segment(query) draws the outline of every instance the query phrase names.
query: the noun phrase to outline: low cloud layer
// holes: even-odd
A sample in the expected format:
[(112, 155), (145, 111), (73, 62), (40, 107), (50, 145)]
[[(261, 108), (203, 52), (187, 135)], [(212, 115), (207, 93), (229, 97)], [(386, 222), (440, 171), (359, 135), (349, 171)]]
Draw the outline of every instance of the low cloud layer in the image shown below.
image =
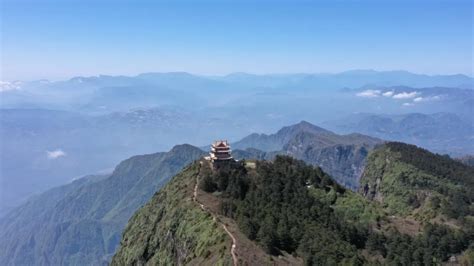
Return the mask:
[(415, 97), (417, 98), (413, 99), (413, 102), (420, 102), (433, 101), (440, 100), (441, 98), (441, 96), (437, 95), (436, 96), (426, 97)]
[[(402, 92), (396, 93), (393, 90), (389, 91), (376, 90), (372, 89), (369, 89), (356, 93), (356, 97), (371, 98), (380, 98), (382, 97), (399, 101), (399, 100), (403, 100), (402, 106), (406, 107), (410, 106), (414, 106), (416, 104), (423, 102), (436, 101), (441, 99), (442, 97), (441, 95), (429, 96), (422, 96), (422, 93), (417, 91)], [(405, 102), (408, 100), (410, 102)]]
[(409, 99), (417, 97), (420, 93), (416, 91), (408, 92), (402, 92), (395, 94), (395, 92), (393, 91), (387, 91), (383, 92), (380, 90), (374, 90), (368, 89), (370, 90), (365, 90), (360, 92), (356, 94), (356, 96), (361, 97), (369, 98), (384, 97), (396, 99)]
[(381, 93), (381, 91), (379, 90), (367, 90), (360, 92), (355, 95), (359, 97), (372, 98), (379, 97)]
[(0, 81), (0, 92), (10, 91), (12, 90), (16, 90), (20, 89), (21, 83), (17, 81), (14, 82)]
[(419, 94), (418, 92), (414, 91), (412, 92), (403, 92), (393, 95), (393, 98), (396, 99), (409, 99), (417, 97)]
[(46, 151), (48, 159), (55, 159), (66, 156), (66, 154), (63, 150), (59, 149), (55, 149), (57, 150), (50, 151)]

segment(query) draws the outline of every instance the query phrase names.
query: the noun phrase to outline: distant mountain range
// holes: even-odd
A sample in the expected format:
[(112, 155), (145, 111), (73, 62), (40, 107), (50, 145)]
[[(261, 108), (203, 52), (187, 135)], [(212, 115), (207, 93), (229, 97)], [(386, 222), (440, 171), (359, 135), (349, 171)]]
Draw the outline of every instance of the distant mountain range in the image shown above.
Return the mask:
[(455, 156), (469, 154), (474, 154), (474, 120), (470, 117), (462, 118), (456, 114), (448, 113), (439, 113), (429, 114), (413, 113), (398, 115), (387, 115), (358, 113), (351, 115), (341, 119), (323, 123), (323, 125), (337, 132), (344, 133), (356, 132), (388, 140), (392, 140), (401, 141), (418, 145), (439, 153), (454, 155)]
[[(0, 90), (1, 105), (0, 116), (0, 139), (5, 139), (0, 148), (0, 178), (5, 188), (0, 199), (0, 216), (32, 195), (69, 181), (71, 177), (78, 177), (87, 174), (108, 171), (122, 159), (133, 155), (169, 150), (175, 143), (189, 143), (200, 146), (223, 136), (231, 140), (237, 140), (256, 132), (270, 133), (296, 121), (304, 120), (319, 124), (339, 134), (359, 133), (384, 139), (399, 140), (420, 145), (433, 151), (458, 156), (472, 153), (472, 139), (464, 130), (448, 130), (439, 136), (415, 137), (410, 132), (417, 129), (416, 122), (406, 134), (403, 127), (394, 134), (379, 134), (357, 127), (341, 129), (338, 125), (322, 124), (323, 121), (332, 121), (353, 113), (387, 114), (402, 115), (409, 113), (432, 114), (441, 112), (457, 116), (468, 124), (467, 129), (472, 128), (472, 108), (474, 101), (473, 78), (462, 75), (420, 75), (402, 71), (386, 71), (357, 70), (333, 74), (282, 74), (256, 75), (245, 73), (235, 73), (224, 76), (199, 76), (183, 72), (163, 73), (145, 73), (135, 76), (113, 76), (77, 77), (62, 81), (2, 82)], [(267, 139), (259, 141), (263, 150), (281, 150), (285, 140), (278, 144)], [(440, 121), (440, 127), (432, 132), (441, 132), (452, 121)]]
[[(389, 71), (355, 70), (333, 74), (280, 74), (258, 75), (243, 73), (235, 73), (224, 76), (198, 76), (183, 72), (159, 73), (146, 73), (135, 76), (112, 76), (78, 77), (63, 81), (50, 82), (45, 80), (29, 82), (2, 82), (4, 89), (0, 90), (3, 108), (33, 108), (58, 109), (91, 113), (100, 113), (126, 110), (136, 108), (163, 106), (191, 106), (198, 103), (200, 107), (223, 107), (227, 105), (247, 105), (253, 102), (261, 104), (270, 97), (275, 104), (282, 95), (305, 96), (312, 100), (316, 95), (325, 97), (342, 89), (377, 88), (381, 87), (388, 88), (394, 86), (419, 89), (435, 87), (449, 89), (473, 89), (473, 78), (463, 75), (425, 75), (415, 74), (404, 71)], [(303, 99), (296, 97), (291, 98), (301, 103)], [(295, 103), (286, 96), (287, 104)], [(215, 96), (219, 96), (219, 101), (215, 101)]]
[(406, 86), (417, 87), (445, 86), (450, 87), (465, 87), (472, 88), (473, 82), (473, 78), (463, 75), (432, 75), (416, 74), (405, 71), (386, 71), (364, 70), (352, 70), (333, 74), (328, 73), (312, 74), (300, 73), (302, 74), (280, 74), (258, 75), (243, 73), (233, 73), (223, 77), (217, 77), (218, 80), (230, 81), (256, 86), (281, 87), (292, 86), (302, 88), (310, 88), (311, 86), (319, 88), (327, 88), (331, 89), (348, 87), (353, 88), (361, 87), (365, 85), (388, 86), (402, 85)]
[[(85, 174), (109, 172), (121, 160), (136, 154), (141, 154), (170, 149), (176, 143), (190, 143), (199, 146), (224, 136), (230, 140), (238, 140), (248, 135), (244, 140), (233, 143), (235, 148), (256, 147), (263, 151), (282, 151), (295, 134), (290, 132), (280, 132), (280, 134), (257, 134), (253, 132), (274, 132), (282, 125), (287, 125), (294, 122), (291, 115), (281, 117), (273, 110), (264, 110), (265, 115), (251, 108), (237, 107), (213, 108), (195, 112), (170, 106), (151, 108), (139, 108), (121, 112), (114, 112), (94, 115), (75, 112), (41, 109), (0, 109), (0, 138), (9, 140), (2, 143), (0, 155), (1, 160), (0, 175), (4, 189), (1, 194), (0, 207), (0, 216), (27, 199), (30, 195), (39, 193), (49, 188), (60, 185)], [(322, 123), (324, 127), (340, 134), (350, 134), (355, 132), (387, 140), (396, 140), (419, 145), (432, 151), (457, 157), (473, 153), (473, 120), (468, 114), (442, 113), (427, 114), (419, 113), (397, 114), (392, 115), (365, 113), (358, 113), (344, 118)], [(327, 143), (319, 145), (318, 150), (308, 157), (303, 151), (284, 151), (297, 153), (298, 158), (311, 162), (316, 153), (329, 151), (320, 151), (322, 145), (330, 144), (335, 135), (315, 128), (317, 136), (328, 138)], [(346, 153), (354, 155), (366, 153), (366, 147)], [(339, 178), (338, 174), (326, 167), (322, 161), (313, 161), (324, 166), (326, 171)], [(317, 121), (317, 117), (310, 113), (306, 115), (310, 121)], [(457, 104), (459, 102), (445, 102), (439, 101), (440, 105)], [(410, 90), (400, 90), (396, 94), (408, 94)], [(295, 106), (303, 106), (301, 112), (309, 105), (295, 103)], [(314, 112), (325, 107), (309, 108)], [(340, 137), (335, 143), (346, 143)], [(351, 96), (356, 92), (343, 92)], [(340, 180), (346, 185), (355, 186)], [(459, 99), (468, 97), (459, 95)], [(329, 109), (324, 114), (333, 112)], [(432, 97), (427, 94), (421, 97)], [(24, 186), (25, 182), (32, 186)]]

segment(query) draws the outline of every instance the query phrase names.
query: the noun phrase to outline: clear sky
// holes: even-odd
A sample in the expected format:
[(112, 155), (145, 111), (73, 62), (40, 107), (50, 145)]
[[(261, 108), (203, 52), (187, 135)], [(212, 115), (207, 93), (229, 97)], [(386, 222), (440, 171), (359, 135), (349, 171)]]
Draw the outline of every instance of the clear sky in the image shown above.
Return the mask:
[(61, 79), (79, 75), (118, 74), (131, 75), (143, 72), (184, 71), (200, 74), (223, 74), (239, 71), (257, 73), (335, 72), (355, 69), (400, 70), (431, 74), (473, 74), (473, 1), (447, 0), (403, 1), (225, 1), (83, 1), (1, 0), (1, 80)]

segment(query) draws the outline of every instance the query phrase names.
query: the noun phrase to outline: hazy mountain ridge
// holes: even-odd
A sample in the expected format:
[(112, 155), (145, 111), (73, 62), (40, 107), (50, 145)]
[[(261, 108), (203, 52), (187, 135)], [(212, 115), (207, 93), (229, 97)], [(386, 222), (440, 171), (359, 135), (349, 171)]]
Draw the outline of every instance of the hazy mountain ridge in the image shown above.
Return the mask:
[[(0, 214), (24, 201), (28, 196), (69, 181), (70, 176), (77, 177), (111, 168), (122, 159), (134, 155), (169, 149), (176, 143), (189, 143), (199, 146), (221, 137), (237, 140), (254, 132), (274, 132), (284, 126), (303, 119), (333, 129), (319, 122), (335, 119), (342, 115), (357, 112), (372, 112), (401, 113), (408, 112), (430, 113), (441, 112), (458, 113), (463, 119), (471, 117), (474, 95), (474, 90), (454, 87), (455, 81), (472, 83), (472, 78), (464, 76), (437, 76), (415, 75), (409, 73), (362, 70), (331, 74), (292, 74), (258, 75), (239, 73), (218, 77), (192, 75), (184, 72), (158, 73), (146, 73), (131, 77), (117, 76), (76, 77), (65, 81), (8, 82), (8, 89), (1, 92), (0, 138), (10, 140), (1, 145), (2, 163), (0, 174), (7, 186), (1, 200)], [(472, 138), (468, 139), (453, 135), (438, 142), (416, 143), (437, 152), (459, 155), (472, 145)], [(285, 141), (279, 143), (265, 137), (255, 135), (252, 146), (261, 145), (261, 150), (280, 150)], [(358, 96), (367, 90), (378, 91), (392, 96), (364, 97)], [(27, 181), (34, 185), (28, 188), (19, 184)], [(375, 136), (380, 138), (407, 141), (411, 140)]]
[[(313, 96), (318, 92), (338, 90), (344, 88), (357, 89), (362, 87), (375, 88), (384, 88), (396, 91), (401, 90), (422, 90), (429, 94), (443, 95), (448, 96), (455, 92), (453, 88), (473, 88), (473, 78), (463, 75), (440, 75), (436, 76), (420, 75), (402, 71), (386, 71), (356, 70), (333, 74), (279, 74), (259, 75), (240, 73), (236, 73), (218, 77), (195, 75), (183, 72), (155, 73), (146, 73), (135, 76), (116, 76), (76, 77), (64, 81), (48, 82), (42, 81), (22, 82), (15, 85), (15, 89), (2, 91), (2, 107), (7, 108), (32, 107), (47, 108), (96, 113), (119, 111), (140, 107), (151, 107), (159, 105), (187, 105), (198, 102), (205, 105), (217, 104), (214, 100), (216, 95), (221, 95), (220, 101), (225, 103), (249, 101), (261, 92), (268, 97), (273, 93), (285, 91), (291, 94), (300, 95), (303, 91), (306, 95)], [(461, 93), (468, 94), (469, 90), (457, 90)]]
[[(127, 112), (96, 116), (64, 111), (37, 109), (0, 109), (1, 124), (0, 129), (0, 139), (9, 140), (2, 143), (0, 178), (4, 186), (0, 206), (2, 211), (19, 204), (25, 197), (68, 182), (71, 178), (111, 168), (122, 160), (135, 154), (142, 154), (171, 148), (168, 143), (178, 143), (187, 135), (186, 131), (194, 125), (185, 114), (157, 108), (151, 109), (140, 109)], [(21, 186), (27, 182), (32, 186)]]
[[(207, 154), (195, 146), (185, 144), (175, 146), (168, 152), (162, 152), (151, 154), (134, 156), (118, 164), (112, 174), (105, 176), (95, 176), (80, 178), (70, 184), (54, 188), (32, 198), (25, 203), (15, 208), (4, 217), (0, 218), (0, 265), (16, 265), (20, 264), (35, 265), (79, 264), (103, 265), (108, 263), (117, 246), (122, 232), (128, 220), (135, 211), (149, 200), (153, 194), (184, 166)], [(235, 150), (235, 157), (240, 158), (254, 158), (259, 155), (264, 156), (264, 152), (249, 148), (247, 151)]]
[(416, 87), (447, 86), (450, 87), (468, 87), (472, 88), (473, 79), (465, 75), (432, 75), (416, 74), (405, 71), (386, 71), (364, 70), (352, 70), (333, 74), (328, 73), (312, 74), (307, 73), (291, 74), (277, 74), (259, 75), (244, 73), (232, 73), (223, 77), (217, 77), (218, 80), (224, 80), (261, 86), (271, 86), (278, 87), (291, 86), (303, 88), (313, 86), (331, 88), (339, 88), (348, 87), (357, 88), (369, 84), (381, 86), (387, 86), (402, 85)]
[(243, 138), (242, 140), (233, 143), (233, 147), (240, 149), (253, 148), (259, 149), (265, 151), (277, 151), (282, 150), (285, 145), (298, 134), (302, 132), (307, 132), (321, 136), (329, 135), (333, 135), (332, 133), (324, 129), (311, 124), (311, 123), (305, 121), (301, 121), (300, 123), (290, 126), (284, 127), (274, 134), (267, 135), (255, 133)]
[(358, 188), (358, 181), (361, 175), (368, 152), (377, 144), (381, 143), (382, 140), (359, 134), (339, 135), (305, 121), (300, 122), (300, 123), (282, 128), (277, 133), (269, 135), (263, 134), (252, 134), (233, 144), (233, 147), (245, 149), (250, 147), (270, 151), (264, 156), (254, 156), (255, 159), (272, 158), (277, 154), (285, 154), (302, 160), (313, 165), (319, 166), (334, 177), (336, 181), (352, 189)]
[(418, 145), (439, 153), (448, 153), (453, 155), (468, 154), (472, 154), (474, 145), (474, 128), (472, 118), (464, 118), (452, 113), (437, 113), (431, 114), (411, 113), (399, 115), (389, 115), (367, 114), (360, 113), (348, 116), (339, 120), (322, 123), (327, 127), (341, 133), (359, 132), (384, 139), (401, 141)]
[[(115, 250), (122, 231), (126, 223), (135, 210), (147, 201), (155, 191), (167, 182), (169, 178), (178, 172), (182, 167), (203, 155), (203, 151), (189, 145), (175, 146), (170, 152), (138, 156), (133, 157), (120, 163), (111, 175), (92, 182), (82, 178), (68, 185), (45, 192), (40, 197), (41, 201), (32, 200), (11, 212), (5, 217), (1, 219), (0, 240), (1, 254), (0, 252), (1, 265), (16, 265), (20, 264), (37, 265), (82, 264), (106, 264)], [(34, 216), (39, 212), (41, 216)], [(76, 238), (79, 233), (81, 238)]]

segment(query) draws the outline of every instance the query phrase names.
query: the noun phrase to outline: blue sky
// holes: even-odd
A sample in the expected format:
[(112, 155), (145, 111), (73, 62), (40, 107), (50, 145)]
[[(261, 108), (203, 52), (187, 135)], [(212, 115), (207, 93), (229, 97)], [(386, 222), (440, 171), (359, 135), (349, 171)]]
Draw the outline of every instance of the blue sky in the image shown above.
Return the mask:
[(81, 1), (1, 0), (1, 80), (61, 79), (79, 75), (118, 74), (131, 75), (143, 72), (184, 71), (200, 74), (223, 74), (240, 71), (256, 73), (337, 72), (353, 69), (406, 70), (418, 73), (437, 74), (473, 74), (473, 10), (472, 1), (402, 1), (163, 1)]

